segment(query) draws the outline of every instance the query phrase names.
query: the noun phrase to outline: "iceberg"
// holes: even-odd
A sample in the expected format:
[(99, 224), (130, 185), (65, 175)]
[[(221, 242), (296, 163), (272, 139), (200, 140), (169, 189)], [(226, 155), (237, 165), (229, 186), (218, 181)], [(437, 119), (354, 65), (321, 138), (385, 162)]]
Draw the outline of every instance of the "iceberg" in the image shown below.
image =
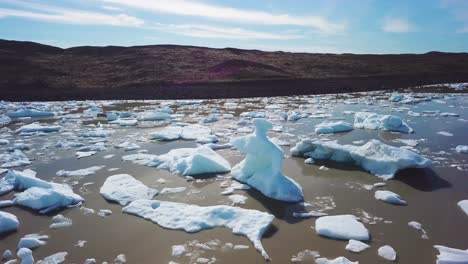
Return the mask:
[(353, 130), (353, 126), (350, 124), (346, 122), (342, 121), (325, 121), (320, 124), (315, 126), (315, 133), (318, 134), (327, 134), (334, 133), (345, 132)]
[(120, 174), (114, 175), (108, 177), (100, 189), (100, 193), (105, 199), (117, 202), (121, 205), (126, 205), (131, 202), (138, 199), (144, 199), (142, 198), (150, 199), (158, 193), (158, 191), (154, 189), (148, 187), (141, 182), (137, 180), (130, 175), (126, 174)]
[(371, 140), (362, 146), (346, 145), (339, 145), (336, 141), (324, 142), (317, 140), (306, 139), (298, 143), (291, 150), (292, 156), (302, 156), (308, 158), (312, 158), (316, 160), (333, 160), (339, 162), (353, 162), (372, 174), (384, 179), (390, 179), (394, 177), (395, 173), (399, 170), (409, 168), (424, 168), (432, 166), (432, 161), (409, 150), (387, 145), (377, 140)]
[(22, 172), (18, 171), (9, 171), (4, 178), (0, 179), (0, 194), (3, 194), (13, 190), (24, 191), (15, 195), (14, 204), (24, 206), (36, 210), (40, 210), (40, 213), (45, 213), (59, 208), (76, 206), (85, 200), (80, 196), (74, 193), (72, 189), (68, 185), (48, 182), (35, 177), (36, 173), (29, 169)]
[(36, 110), (34, 109), (22, 109), (12, 112), (8, 112), (6, 115), (13, 118), (32, 117), (49, 117), (54, 116), (54, 112)]
[(406, 201), (402, 199), (399, 195), (393, 192), (389, 191), (381, 190), (379, 190), (375, 192), (375, 198), (378, 200), (384, 201), (384, 202), (397, 205), (406, 205), (407, 203)]
[(261, 243), (261, 239), (264, 234), (272, 223), (274, 216), (270, 214), (260, 211), (222, 205), (202, 207), (200, 206), (181, 203), (144, 199), (140, 199), (132, 202), (122, 209), (123, 212), (141, 217), (151, 221), (165, 228), (183, 230), (191, 233), (216, 227), (225, 227), (231, 229), (234, 234), (246, 236), (254, 245), (254, 246), (262, 255), (266, 259), (270, 259)]
[(438, 250), (439, 250), (439, 255), (437, 255), (437, 259), (436, 264), (464, 264), (468, 263), (468, 250), (464, 250), (447, 247), (439, 245), (438, 245), (433, 246)]
[(370, 237), (369, 232), (365, 226), (362, 223), (358, 221), (356, 216), (352, 215), (336, 215), (334, 216), (323, 216), (317, 219), (315, 223), (316, 232), (320, 235), (331, 238), (337, 239), (348, 240), (352, 239), (362, 241), (367, 241)]
[(51, 125), (49, 126), (40, 124), (35, 122), (21, 127), (16, 130), (15, 133), (24, 133), (43, 132), (47, 133), (52, 132), (58, 132), (61, 128), (61, 126), (55, 125)]
[(140, 154), (135, 154), (123, 156), (122, 159), (126, 161), (130, 161), (147, 166), (167, 170), (173, 173), (185, 175), (193, 175), (213, 173), (220, 173), (229, 172), (231, 169), (229, 162), (210, 148), (203, 145), (196, 148), (188, 148), (172, 149), (167, 153), (162, 155)]
[(375, 113), (363, 112), (356, 112), (355, 115), (354, 124), (354, 128), (364, 129), (379, 130), (384, 130), (400, 132), (405, 133), (414, 133), (413, 129), (406, 124), (400, 117), (392, 115), (380, 115)]
[(19, 223), (18, 218), (14, 215), (10, 213), (2, 211), (0, 211), (0, 234), (1, 234), (12, 231), (17, 230)]
[(185, 126), (169, 126), (160, 131), (154, 132), (149, 135), (150, 139), (153, 139), (161, 141), (168, 141), (180, 139), (189, 140), (194, 140), (203, 139), (209, 137), (212, 133), (211, 129), (205, 126), (194, 124)]
[(266, 133), (273, 128), (272, 123), (264, 119), (254, 119), (253, 123), (256, 131), (252, 134), (236, 138), (231, 141), (231, 144), (240, 151), (247, 154), (246, 158), (232, 168), (232, 174), (235, 179), (251, 186), (258, 190), (266, 196), (273, 199), (291, 202), (302, 201), (304, 197), (302, 189), (295, 181), (282, 174), (282, 160), (284, 156), (284, 152), (280, 147), (269, 140)]

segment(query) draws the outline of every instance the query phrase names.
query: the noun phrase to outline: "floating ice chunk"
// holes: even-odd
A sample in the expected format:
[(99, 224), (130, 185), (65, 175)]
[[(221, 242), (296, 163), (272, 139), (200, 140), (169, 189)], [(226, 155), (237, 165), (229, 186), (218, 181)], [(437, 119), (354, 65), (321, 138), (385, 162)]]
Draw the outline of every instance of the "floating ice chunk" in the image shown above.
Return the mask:
[(98, 137), (96, 138), (106, 137), (110, 137), (113, 132), (112, 130), (108, 130), (101, 128), (97, 128), (94, 130), (89, 131), (81, 133), (80, 132), (80, 137), (86, 137), (84, 138), (92, 137), (90, 138)]
[(169, 170), (171, 172), (186, 175), (194, 175), (212, 173), (221, 173), (230, 171), (231, 167), (228, 161), (207, 146), (202, 145), (202, 146), (195, 148), (188, 148), (172, 149), (167, 153), (162, 155), (138, 154), (123, 156), (122, 159), (144, 165), (161, 169)]
[(138, 120), (134, 119), (120, 118), (119, 119), (112, 121), (108, 122), (111, 124), (113, 124), (125, 127), (128, 126), (134, 126), (138, 125)]
[(65, 257), (69, 254), (66, 252), (61, 252), (54, 254), (45, 258), (44, 259), (37, 262), (36, 264), (59, 264), (64, 262), (65, 261)]
[(210, 123), (217, 122), (219, 119), (217, 117), (213, 116), (209, 116), (209, 117), (203, 119), (202, 122), (205, 123)]
[(5, 126), (7, 125), (12, 121), (10, 117), (6, 116), (7, 115), (0, 114), (0, 128), (1, 126)]
[(430, 238), (427, 236), (427, 232), (423, 229), (421, 224), (415, 221), (412, 221), (408, 223), (408, 227), (409, 226), (417, 230), (420, 230), (422, 233), (421, 238), (426, 239)]
[(205, 138), (211, 135), (212, 133), (211, 129), (205, 126), (200, 125), (196, 124), (184, 126), (169, 126), (162, 130), (149, 134), (150, 138), (163, 141), (167, 141), (179, 139), (192, 140), (196, 140), (201, 138)]
[(112, 211), (108, 209), (100, 209), (97, 214), (98, 215), (102, 217), (106, 217), (112, 214)]
[(324, 258), (320, 258), (316, 259), (316, 264), (357, 264), (360, 262), (353, 262), (348, 259), (344, 257), (339, 257), (332, 260)]
[(264, 118), (266, 117), (266, 113), (264, 112), (243, 112), (239, 115), (242, 117), (249, 118)]
[(453, 136), (453, 134), (449, 132), (444, 131), (440, 131), (436, 133), (443, 136), (445, 136), (449, 137)]
[(10, 213), (2, 211), (0, 211), (0, 234), (13, 231), (18, 229), (19, 223), (19, 222), (16, 216)]
[(171, 255), (175, 257), (179, 257), (185, 254), (186, 250), (187, 250), (185, 246), (186, 245), (175, 245), (173, 246), (172, 247), (172, 253)]
[(387, 245), (380, 247), (378, 250), (378, 255), (387, 260), (394, 261), (396, 260), (397, 254), (394, 249), (390, 246), (388, 245)]
[(10, 259), (13, 255), (13, 253), (8, 249), (6, 249), (2, 255), (2, 260)]
[(172, 188), (163, 188), (160, 192), (159, 194), (161, 195), (164, 194), (171, 194), (183, 192), (186, 190), (186, 187), (176, 187)]
[(122, 148), (126, 151), (130, 151), (135, 150), (141, 148), (140, 146), (134, 143), (128, 142), (130, 141), (126, 141), (124, 142), (119, 144), (114, 147), (118, 148)]
[(445, 117), (450, 117), (448, 116), (453, 117), (459, 117), (459, 114), (455, 113), (445, 112), (443, 112), (438, 115)]
[(388, 179), (393, 178), (394, 174), (399, 170), (409, 168), (423, 168), (431, 166), (432, 162), (428, 159), (417, 154), (409, 150), (395, 147), (387, 145), (377, 140), (371, 140), (362, 146), (346, 145), (337, 144), (335, 141), (325, 142), (318, 140), (305, 139), (298, 143), (291, 150), (292, 155), (299, 156), (310, 157), (317, 160), (333, 160), (339, 162), (353, 162), (373, 174), (384, 179)]
[(214, 206), (202, 207), (195, 205), (163, 201), (140, 199), (132, 202), (123, 208), (123, 212), (139, 216), (149, 220), (165, 228), (172, 229), (181, 229), (187, 232), (195, 232), (216, 227), (225, 227), (231, 229), (234, 234), (243, 235), (247, 237), (261, 253), (264, 258), (269, 259), (261, 243), (261, 239), (264, 234), (272, 223), (274, 216), (268, 213), (236, 207), (226, 206)]
[(46, 235), (33, 234), (29, 234), (20, 239), (20, 240), (18, 243), (18, 248), (25, 248), (32, 249), (46, 244), (46, 242), (42, 240), (47, 240), (49, 237)]
[(355, 253), (359, 253), (365, 250), (370, 247), (369, 245), (360, 241), (352, 239), (351, 238), (345, 248), (347, 250)]
[(437, 255), (437, 259), (436, 264), (464, 264), (468, 263), (468, 250), (462, 250), (443, 246), (439, 245), (435, 245), (437, 246), (433, 246), (438, 250), (439, 250), (439, 255)]
[(198, 143), (205, 144), (218, 142), (219, 140), (219, 138), (215, 135), (208, 135), (210, 136), (202, 137), (199, 138), (195, 141)]
[(463, 153), (468, 154), (468, 145), (459, 145), (456, 147), (456, 151), (459, 153)]
[(214, 150), (224, 149), (231, 148), (233, 147), (231, 143), (219, 144), (209, 143), (207, 144), (203, 144), (206, 146)]
[(245, 203), (248, 198), (249, 197), (242, 195), (238, 194), (234, 194), (227, 197), (231, 200), (232, 204), (231, 205), (241, 204), (245, 204)]
[(401, 199), (401, 197), (397, 194), (393, 192), (389, 191), (381, 190), (379, 190), (375, 192), (375, 198), (378, 200), (384, 201), (384, 202), (397, 205), (406, 205), (407, 203), (405, 200)]
[(365, 226), (357, 220), (357, 217), (353, 215), (336, 215), (334, 216), (324, 216), (317, 219), (315, 223), (315, 228), (317, 233), (323, 236), (336, 239), (342, 239), (346, 240), (353, 239), (357, 240), (366, 241), (370, 238), (369, 232)]
[(314, 259), (320, 257), (320, 254), (316, 251), (306, 250), (304, 250), (292, 256), (291, 261), (292, 262), (294, 263), (299, 262), (299, 263), (305, 261), (309, 259)]
[(89, 157), (94, 155), (98, 152), (96, 151), (78, 151), (75, 153), (77, 158), (78, 159), (86, 157)]
[(0, 145), (8, 145), (10, 143), (9, 140), (5, 139), (0, 139)]
[(20, 259), (21, 257), (21, 264), (34, 264), (34, 260), (31, 249), (25, 248), (21, 248), (17, 251), (17, 255)]
[(240, 151), (247, 154), (246, 158), (234, 167), (232, 171), (233, 177), (237, 180), (245, 183), (255, 188), (268, 197), (275, 199), (284, 201), (295, 202), (303, 200), (303, 194), (302, 189), (295, 181), (284, 175), (281, 172), (284, 153), (282, 149), (267, 138), (267, 133), (272, 127), (272, 123), (264, 119), (256, 119), (252, 122), (255, 126), (255, 133), (234, 139), (230, 142)]
[(416, 147), (419, 143), (418, 140), (410, 139), (396, 139), (393, 141), (399, 142), (412, 147)]
[(132, 201), (143, 198), (147, 198), (150, 199), (158, 193), (158, 191), (154, 189), (148, 187), (141, 182), (137, 180), (130, 175), (126, 174), (119, 174), (117, 175), (113, 175), (108, 177), (100, 189), (100, 193), (105, 199), (117, 202), (122, 205), (126, 205)]
[(72, 226), (72, 220), (60, 214), (59, 214), (51, 218), (53, 223), (49, 226), (49, 228), (54, 229), (66, 227)]
[(8, 112), (6, 115), (10, 117), (16, 118), (27, 117), (47, 117), (54, 116), (54, 114), (53, 112), (45, 111), (41, 111), (33, 109), (21, 109), (23, 110), (19, 110), (12, 112)]
[(47, 133), (52, 132), (58, 132), (61, 128), (61, 126), (55, 125), (42, 125), (38, 123), (30, 123), (32, 124), (25, 125), (19, 128), (14, 132), (17, 133), (21, 133), (25, 132), (29, 133), (34, 132), (43, 132)]
[(12, 152), (8, 153), (0, 154), (0, 162), (4, 163), (0, 166), (3, 168), (7, 168), (23, 166), (31, 164), (31, 162), (28, 158), (21, 150), (16, 149)]
[(74, 206), (85, 200), (82, 197), (74, 193), (72, 189), (68, 185), (48, 182), (35, 177), (36, 173), (31, 170), (26, 170), (22, 172), (16, 171), (9, 171), (5, 177), (0, 180), (0, 191), (4, 193), (8, 192), (14, 189), (20, 191), (24, 190), (23, 192), (17, 193), (15, 198), (13, 201), (15, 204), (25, 206), (35, 210), (41, 210), (40, 213), (46, 213), (53, 210), (64, 207), (69, 207)]
[(143, 121), (157, 121), (168, 120), (172, 119), (170, 113), (159, 111), (152, 111), (150, 112), (144, 112), (139, 114), (138, 116), (138, 120)]
[(466, 213), (464, 214), (468, 215), (468, 200), (461, 200), (463, 201), (460, 201), (456, 204)]
[(320, 124), (315, 126), (315, 133), (318, 134), (327, 134), (334, 133), (345, 132), (353, 130), (353, 126), (350, 124), (346, 122), (342, 121), (325, 121)]
[(413, 129), (408, 126), (400, 117), (392, 115), (379, 115), (375, 113), (363, 112), (356, 112), (354, 122), (354, 127), (362, 129), (382, 130), (395, 131), (405, 133), (414, 133)]
[(389, 97), (389, 101), (394, 102), (398, 102), (402, 100), (403, 99), (403, 95), (394, 93), (395, 94), (393, 94)]
[(321, 212), (315, 211), (311, 211), (309, 212), (293, 212), (293, 217), (302, 218), (319, 217), (325, 216), (329, 214)]
[(105, 165), (101, 165), (103, 166), (93, 166), (88, 168), (71, 171), (61, 170), (56, 173), (57, 176), (65, 177), (80, 176), (88, 176), (94, 174), (105, 167)]

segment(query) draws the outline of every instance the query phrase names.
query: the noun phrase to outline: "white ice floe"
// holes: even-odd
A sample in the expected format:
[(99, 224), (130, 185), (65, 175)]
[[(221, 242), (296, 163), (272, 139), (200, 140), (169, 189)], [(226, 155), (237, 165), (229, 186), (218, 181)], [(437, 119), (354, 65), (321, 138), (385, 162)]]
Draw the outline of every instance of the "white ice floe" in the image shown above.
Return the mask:
[(65, 177), (80, 176), (88, 176), (94, 174), (105, 167), (105, 165), (101, 165), (103, 166), (93, 166), (88, 168), (71, 171), (61, 170), (56, 173), (57, 176)]
[(21, 248), (17, 251), (17, 255), (21, 260), (21, 264), (34, 264), (34, 260), (31, 249), (26, 248)]
[(397, 256), (397, 254), (395, 250), (390, 246), (388, 245), (387, 245), (380, 247), (378, 250), (378, 255), (387, 260), (391, 261), (395, 261)]
[(283, 150), (278, 146), (269, 140), (267, 133), (272, 127), (272, 123), (264, 119), (256, 119), (252, 122), (255, 126), (255, 131), (253, 134), (233, 139), (231, 142), (235, 148), (242, 152), (247, 154), (246, 158), (238, 164), (233, 167), (232, 174), (235, 179), (251, 186), (260, 191), (261, 193), (270, 198), (284, 201), (295, 202), (303, 200), (303, 192), (301, 187), (293, 180), (282, 174), (282, 160), (284, 156)]
[(389, 179), (394, 177), (395, 173), (399, 170), (409, 168), (425, 168), (432, 165), (432, 161), (409, 150), (395, 147), (387, 145), (377, 140), (371, 140), (362, 146), (346, 145), (341, 145), (333, 141), (325, 142), (318, 140), (305, 139), (298, 143), (291, 150), (292, 155), (297, 156), (301, 156), (318, 160), (333, 160), (339, 162), (353, 162), (373, 174), (384, 179)]
[(309, 212), (294, 212), (292, 213), (293, 217), (300, 218), (320, 217), (328, 215), (329, 214), (317, 211), (311, 211)]
[(463, 201), (459, 201), (457, 204), (465, 213), (468, 217), (468, 200), (461, 200)]
[(12, 121), (10, 117), (6, 116), (7, 115), (0, 114), (0, 128), (1, 126), (5, 126), (7, 125)]
[(367, 229), (362, 223), (358, 221), (356, 216), (352, 215), (337, 215), (333, 216), (324, 216), (317, 219), (315, 223), (315, 229), (318, 234), (331, 238), (347, 240), (351, 239), (363, 241), (367, 241), (370, 237), (369, 232)]
[(138, 120), (143, 121), (157, 121), (168, 120), (172, 119), (170, 113), (159, 111), (149, 111), (147, 112), (143, 112), (138, 114)]
[(345, 132), (353, 130), (353, 125), (343, 121), (325, 121), (315, 126), (315, 133), (318, 134), (327, 134), (334, 133)]
[(18, 218), (14, 215), (10, 213), (2, 211), (0, 211), (0, 234), (17, 230), (19, 223)]
[(59, 252), (42, 259), (44, 260), (40, 260), (35, 264), (59, 264), (64, 262), (65, 261), (65, 257), (69, 254), (66, 252)]
[(351, 252), (358, 253), (359, 253), (371, 247), (369, 245), (363, 242), (356, 240), (352, 239), (351, 238), (345, 248), (347, 250)]
[(421, 238), (426, 239), (430, 238), (427, 236), (427, 232), (422, 228), (422, 224), (419, 223), (415, 221), (412, 221), (408, 223), (408, 227), (409, 226), (417, 230), (420, 230), (422, 233)]
[(320, 258), (316, 259), (316, 264), (357, 264), (360, 262), (353, 262), (348, 259), (344, 257), (337, 257), (339, 258), (332, 259), (332, 260), (324, 258)]
[(15, 133), (21, 133), (26, 132), (24, 133), (39, 132), (43, 132), (47, 133), (52, 132), (58, 132), (61, 128), (61, 126), (55, 125), (42, 125), (38, 123), (30, 123), (32, 124), (25, 125), (15, 130)]
[(40, 210), (40, 213), (46, 213), (53, 210), (65, 207), (72, 207), (84, 201), (82, 197), (74, 193), (72, 189), (68, 185), (48, 182), (35, 177), (36, 173), (29, 169), (22, 172), (18, 171), (9, 171), (5, 177), (0, 180), (0, 193), (6, 193), (14, 189), (22, 192), (15, 194), (16, 198), (12, 201), (18, 205), (24, 206), (36, 210)]
[(22, 109), (12, 112), (8, 112), (6, 115), (10, 117), (16, 118), (27, 117), (47, 117), (54, 116), (54, 112), (36, 110), (34, 109)]
[(6, 260), (11, 258), (12, 256), (13, 258), (13, 252), (12, 254), (11, 250), (7, 249), (3, 252), (2, 256), (2, 260)]
[(468, 145), (458, 145), (456, 148), (456, 152), (461, 153), (463, 153), (468, 154)]
[(28, 158), (21, 150), (16, 149), (12, 152), (11, 152), (0, 154), (0, 162), (2, 163), (1, 167), (4, 168), (9, 168), (23, 166), (31, 164), (31, 162)]
[(112, 211), (108, 209), (100, 209), (97, 214), (98, 215), (102, 217), (106, 217), (111, 215), (112, 213)]
[(117, 175), (113, 175), (108, 177), (100, 189), (100, 193), (105, 199), (117, 202), (122, 205), (125, 205), (133, 201), (138, 199), (145, 198), (150, 199), (158, 193), (158, 191), (154, 189), (148, 187), (141, 182), (137, 180), (130, 175), (126, 174), (119, 174)]
[(32, 249), (46, 244), (47, 243), (43, 240), (47, 240), (49, 237), (46, 235), (32, 234), (28, 234), (19, 240), (18, 244), (18, 248), (25, 248)]
[(107, 130), (99, 127), (94, 130), (92, 130), (85, 132), (80, 133), (80, 137), (91, 138), (96, 138), (109, 137), (114, 132), (111, 130)]
[(212, 133), (211, 129), (208, 127), (196, 124), (192, 124), (185, 126), (169, 126), (160, 131), (154, 132), (149, 135), (149, 138), (163, 141), (167, 141), (180, 139), (189, 140), (196, 140), (205, 138), (211, 135)]
[(389, 101), (394, 102), (398, 102), (402, 100), (403, 99), (403, 95), (394, 93), (389, 97)]
[(187, 250), (185, 246), (186, 245), (173, 245), (172, 247), (172, 251), (171, 255), (174, 257), (179, 257), (185, 254), (186, 250)]
[(188, 148), (172, 149), (167, 153), (162, 155), (138, 154), (123, 156), (122, 159), (126, 161), (130, 161), (147, 166), (154, 167), (170, 171), (170, 172), (185, 175), (195, 175), (213, 173), (222, 173), (231, 171), (231, 167), (228, 161), (207, 146), (202, 145), (202, 146), (195, 148)]
[(159, 193), (160, 195), (167, 194), (173, 194), (183, 192), (186, 190), (186, 187), (175, 187), (171, 188), (167, 187), (169, 188), (163, 188)]
[(407, 203), (406, 201), (402, 199), (399, 195), (393, 192), (384, 190), (379, 190), (375, 192), (375, 199), (380, 200), (387, 203), (398, 205), (406, 205)]
[(227, 197), (230, 199), (232, 203), (231, 205), (241, 204), (245, 204), (245, 203), (248, 198), (247, 196), (238, 194), (234, 194)]
[(291, 262), (296, 263), (296, 262), (300, 263), (304, 261), (311, 260), (320, 257), (320, 256), (319, 252), (306, 249), (292, 256), (291, 261)]
[(272, 223), (274, 216), (264, 212), (236, 207), (226, 206), (213, 206), (203, 207), (195, 205), (163, 201), (140, 199), (132, 202), (123, 208), (123, 212), (139, 216), (151, 221), (165, 228), (172, 229), (180, 229), (190, 233), (212, 228), (217, 227), (225, 227), (231, 229), (234, 234), (243, 235), (247, 237), (261, 253), (264, 258), (269, 259), (269, 258), (261, 243), (261, 239), (264, 234)]
[(139, 125), (138, 124), (138, 120), (129, 118), (119, 118), (119, 119), (112, 121), (108, 122), (111, 124), (113, 124), (124, 127), (133, 126)]
[(122, 148), (126, 151), (130, 151), (135, 150), (141, 148), (140, 146), (135, 143), (129, 142), (130, 141), (125, 141), (117, 145), (114, 146), (117, 148)]
[(449, 137), (453, 136), (453, 134), (449, 132), (444, 131), (440, 131), (436, 133), (443, 136), (445, 136)]
[(72, 226), (72, 220), (60, 214), (59, 214), (51, 218), (53, 223), (48, 228), (55, 229)]
[(434, 247), (438, 250), (439, 250), (439, 255), (437, 255), (437, 259), (436, 264), (467, 264), (468, 262), (468, 250), (462, 250), (439, 245), (435, 245)]
[(392, 115), (380, 115), (375, 113), (365, 112), (356, 112), (355, 115), (354, 124), (354, 128), (365, 129), (378, 130), (382, 130), (395, 131), (405, 133), (412, 133), (413, 129), (406, 124), (400, 117)]
[(74, 154), (76, 154), (77, 159), (79, 159), (92, 156), (96, 154), (98, 152), (96, 151), (78, 151)]

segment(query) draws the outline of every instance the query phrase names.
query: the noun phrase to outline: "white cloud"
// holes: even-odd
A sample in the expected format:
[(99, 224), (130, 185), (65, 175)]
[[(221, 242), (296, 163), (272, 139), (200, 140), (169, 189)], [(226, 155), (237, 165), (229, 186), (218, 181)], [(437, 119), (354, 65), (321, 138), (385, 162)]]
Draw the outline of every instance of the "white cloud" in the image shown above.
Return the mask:
[(188, 24), (181, 24), (177, 25), (173, 24), (162, 24), (158, 23), (150, 28), (175, 34), (193, 37), (202, 38), (214, 38), (231, 39), (246, 40), (259, 39), (282, 40), (287, 40), (303, 38), (303, 35), (294, 34), (268, 33), (270, 32), (255, 31), (238, 28), (217, 27), (213, 26), (204, 25)]
[(267, 12), (234, 8), (186, 0), (101, 0), (110, 3), (150, 11), (180, 15), (195, 16), (211, 19), (243, 23), (270, 25), (288, 25), (309, 27), (325, 33), (334, 33), (344, 29), (345, 25), (331, 22), (323, 18), (316, 16), (294, 16), (287, 14), (275, 14)]
[(122, 11), (122, 8), (114, 6), (106, 5), (101, 6), (102, 9), (112, 11)]
[[(145, 22), (139, 18), (123, 14), (113, 14), (113, 15), (82, 10), (64, 8), (48, 5), (37, 4), (20, 1), (5, 1), (24, 8), (27, 8), (25, 9), (9, 8), (0, 8), (0, 18), (11, 17), (16, 17), (34, 20), (71, 24), (84, 25), (99, 25), (122, 26), (142, 26)], [(26, 10), (27, 9), (31, 9), (34, 11)]]
[(390, 18), (385, 21), (382, 29), (386, 32), (397, 33), (405, 33), (413, 31), (413, 27), (406, 19), (398, 18)]

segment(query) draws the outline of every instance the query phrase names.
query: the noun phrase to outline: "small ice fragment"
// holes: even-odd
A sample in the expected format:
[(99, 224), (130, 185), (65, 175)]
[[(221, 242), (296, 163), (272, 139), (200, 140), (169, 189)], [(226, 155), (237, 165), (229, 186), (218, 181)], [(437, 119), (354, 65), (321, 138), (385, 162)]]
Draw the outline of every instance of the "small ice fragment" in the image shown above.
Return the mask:
[(173, 257), (179, 257), (185, 254), (186, 250), (186, 249), (185, 245), (173, 245), (172, 248), (172, 253), (171, 253)]
[(320, 258), (316, 259), (316, 264), (357, 264), (360, 262), (353, 262), (348, 259), (344, 257), (339, 257), (332, 260), (331, 260), (324, 258)]
[(163, 188), (159, 193), (159, 195), (168, 194), (173, 194), (183, 192), (186, 190), (186, 187), (174, 187), (172, 188)]
[(17, 230), (19, 223), (18, 218), (14, 215), (10, 213), (2, 211), (0, 211), (0, 234), (1, 234), (12, 231)]
[(51, 218), (53, 223), (49, 226), (49, 228), (54, 229), (60, 228), (67, 227), (72, 225), (72, 220), (60, 214), (59, 214)]
[(387, 245), (380, 247), (378, 250), (378, 255), (385, 259), (392, 261), (395, 261), (397, 256), (397, 254), (394, 249), (390, 246), (388, 245)]
[(401, 197), (397, 194), (393, 192), (389, 191), (379, 190), (375, 192), (375, 198), (378, 200), (384, 201), (384, 202), (397, 205), (406, 205), (407, 203), (405, 200), (401, 199)]
[(370, 237), (369, 232), (365, 226), (357, 220), (357, 217), (353, 215), (337, 215), (333, 216), (325, 216), (321, 217), (316, 220), (315, 225), (316, 232), (320, 235), (332, 238), (339, 239), (343, 239), (347, 240), (352, 239), (363, 241), (367, 241)]
[(351, 239), (346, 246), (345, 249), (352, 252), (357, 253), (361, 252), (370, 247), (368, 244), (362, 242), (357, 240)]
[(458, 202), (457, 205), (464, 211), (467, 216), (468, 214), (468, 198), (467, 200), (463, 200)]
[(453, 136), (453, 134), (449, 132), (444, 131), (440, 131), (436, 133), (443, 136), (451, 137), (449, 136)]
[(47, 243), (46, 242), (42, 240), (45, 240), (49, 238), (47, 235), (31, 234), (29, 234), (20, 239), (20, 240), (18, 243), (18, 248), (25, 248), (32, 249), (43, 245)]
[(100, 193), (105, 199), (117, 202), (122, 205), (126, 205), (132, 201), (142, 198), (146, 198), (150, 199), (158, 193), (158, 191), (154, 189), (148, 187), (128, 174), (120, 174), (114, 175), (108, 177), (100, 189)]
[(112, 214), (112, 211), (108, 209), (100, 209), (97, 214), (98, 215), (102, 217), (106, 217)]
[(245, 204), (246, 200), (247, 200), (247, 196), (242, 195), (238, 194), (234, 194), (227, 197), (231, 200), (232, 204), (232, 205), (241, 204)]

